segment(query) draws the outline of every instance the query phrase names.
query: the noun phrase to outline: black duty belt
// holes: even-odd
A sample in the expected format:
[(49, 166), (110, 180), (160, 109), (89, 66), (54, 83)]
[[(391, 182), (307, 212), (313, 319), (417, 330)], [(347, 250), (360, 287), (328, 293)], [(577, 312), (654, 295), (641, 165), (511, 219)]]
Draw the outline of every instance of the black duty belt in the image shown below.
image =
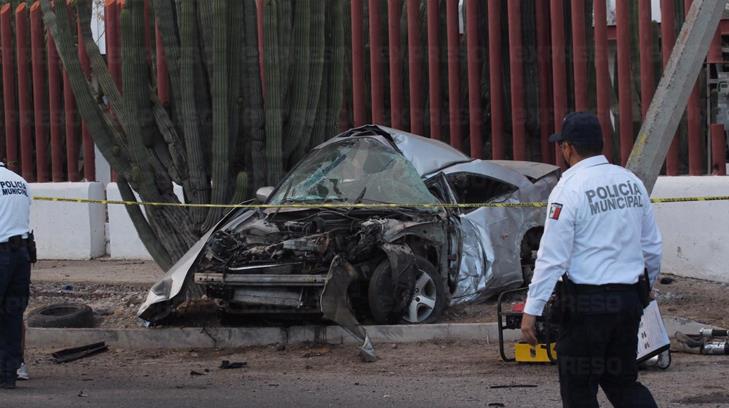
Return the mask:
[(26, 248), (28, 245), (28, 239), (23, 238), (20, 236), (13, 236), (6, 242), (0, 243), (0, 252), (10, 252), (22, 248)]
[(608, 292), (626, 292), (633, 291), (637, 290), (637, 284), (612, 284), (596, 285), (578, 284), (574, 284), (577, 293), (580, 294), (603, 293)]

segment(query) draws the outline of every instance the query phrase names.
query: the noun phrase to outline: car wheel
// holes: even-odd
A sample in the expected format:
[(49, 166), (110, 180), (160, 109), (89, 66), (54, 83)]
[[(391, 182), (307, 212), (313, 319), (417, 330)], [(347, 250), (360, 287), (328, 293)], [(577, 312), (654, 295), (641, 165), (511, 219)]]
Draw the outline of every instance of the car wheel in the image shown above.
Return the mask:
[(400, 299), (396, 299), (392, 289), (393, 285), (389, 261), (384, 260), (375, 270), (369, 284), (368, 297), (371, 314), (377, 324), (389, 324), (401, 322), (413, 324), (431, 323), (438, 320), (441, 316), (446, 305), (447, 300), (445, 284), (434, 266), (427, 259), (420, 257), (416, 257), (415, 267), (416, 267), (414, 283), (412, 287), (405, 291), (400, 291), (396, 294), (403, 296), (409, 296), (410, 298), (399, 311), (393, 310)]
[(32, 311), (28, 314), (27, 323), (29, 327), (48, 328), (89, 328), (94, 327), (94, 317), (92, 309), (88, 306), (83, 304), (66, 303), (62, 304), (55, 304), (43, 307)]

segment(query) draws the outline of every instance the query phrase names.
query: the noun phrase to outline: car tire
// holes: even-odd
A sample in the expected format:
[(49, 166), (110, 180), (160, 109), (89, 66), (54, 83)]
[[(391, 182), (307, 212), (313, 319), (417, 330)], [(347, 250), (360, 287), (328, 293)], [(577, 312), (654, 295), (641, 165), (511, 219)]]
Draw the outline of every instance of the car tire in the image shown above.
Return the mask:
[(428, 260), (422, 257), (416, 256), (415, 266), (417, 268), (414, 287), (407, 292), (412, 293), (410, 301), (406, 303), (405, 310), (398, 312), (394, 311), (396, 299), (392, 292), (392, 278), (390, 265), (387, 259), (380, 263), (374, 271), (369, 283), (368, 292), (368, 300), (372, 317), (377, 324), (394, 324), (398, 323), (417, 324), (425, 324), (437, 321), (441, 316), (446, 306), (447, 300), (447, 292), (444, 281), (435, 268)]
[(92, 309), (88, 306), (83, 304), (63, 303), (65, 304), (54, 304), (36, 309), (29, 313), (27, 323), (29, 327), (50, 328), (89, 328), (94, 327), (94, 317)]

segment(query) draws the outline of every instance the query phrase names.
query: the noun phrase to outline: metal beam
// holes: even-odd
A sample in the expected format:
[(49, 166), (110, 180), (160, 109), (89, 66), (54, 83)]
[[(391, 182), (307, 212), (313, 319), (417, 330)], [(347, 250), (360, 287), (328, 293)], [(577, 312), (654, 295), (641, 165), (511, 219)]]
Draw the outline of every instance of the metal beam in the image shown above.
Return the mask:
[(683, 26), (645, 118), (627, 164), (627, 168), (633, 171), (644, 183), (649, 192), (652, 190), (675, 133), (679, 125), (683, 112), (687, 106), (689, 97), (697, 79), (724, 10), (727, 0), (695, 0)]

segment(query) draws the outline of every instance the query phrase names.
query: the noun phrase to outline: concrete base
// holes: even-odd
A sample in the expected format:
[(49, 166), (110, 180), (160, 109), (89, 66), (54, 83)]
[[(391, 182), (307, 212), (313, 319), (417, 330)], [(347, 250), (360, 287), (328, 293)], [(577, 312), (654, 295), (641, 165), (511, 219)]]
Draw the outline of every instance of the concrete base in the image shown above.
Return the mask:
[[(664, 252), (662, 267), (663, 271), (677, 275), (721, 282), (729, 282), (729, 270), (727, 266), (726, 255), (729, 251), (729, 201), (712, 201), (706, 202), (669, 203), (654, 204), (654, 209), (659, 227), (663, 236)], [(704, 196), (729, 196), (729, 177), (717, 176), (691, 177), (687, 175), (677, 177), (659, 177), (651, 197), (662, 198)]]
[[(85, 204), (44, 201), (33, 201), (31, 208), (31, 227), (35, 232), (39, 259), (70, 259), (85, 260), (105, 255), (106, 245), (104, 226), (106, 215), (106, 206), (99, 204)], [(96, 182), (89, 183), (30, 183), (31, 195), (36, 196), (91, 199), (100, 200), (105, 199), (103, 184)]]
[[(222, 348), (233, 348), (282, 344), (316, 343), (321, 344), (341, 344), (356, 345), (355, 340), (338, 326), (299, 326), (287, 328), (268, 327), (264, 328), (233, 328), (223, 327), (209, 328), (93, 329), (57, 329), (29, 328), (27, 332), (27, 343), (29, 347), (58, 349), (79, 346), (104, 341), (111, 347), (132, 350), (161, 349)], [(497, 323), (472, 323), (461, 324), (400, 325), (394, 326), (366, 326), (368, 333), (376, 348), (381, 343), (412, 343), (432, 341), (483, 341), (495, 345), (498, 341)], [(694, 334), (699, 328), (711, 326), (685, 319), (666, 317), (664, 321), (668, 334), (672, 336), (677, 331)], [(519, 338), (520, 330), (507, 330), (504, 334), (505, 340), (511, 342)]]

